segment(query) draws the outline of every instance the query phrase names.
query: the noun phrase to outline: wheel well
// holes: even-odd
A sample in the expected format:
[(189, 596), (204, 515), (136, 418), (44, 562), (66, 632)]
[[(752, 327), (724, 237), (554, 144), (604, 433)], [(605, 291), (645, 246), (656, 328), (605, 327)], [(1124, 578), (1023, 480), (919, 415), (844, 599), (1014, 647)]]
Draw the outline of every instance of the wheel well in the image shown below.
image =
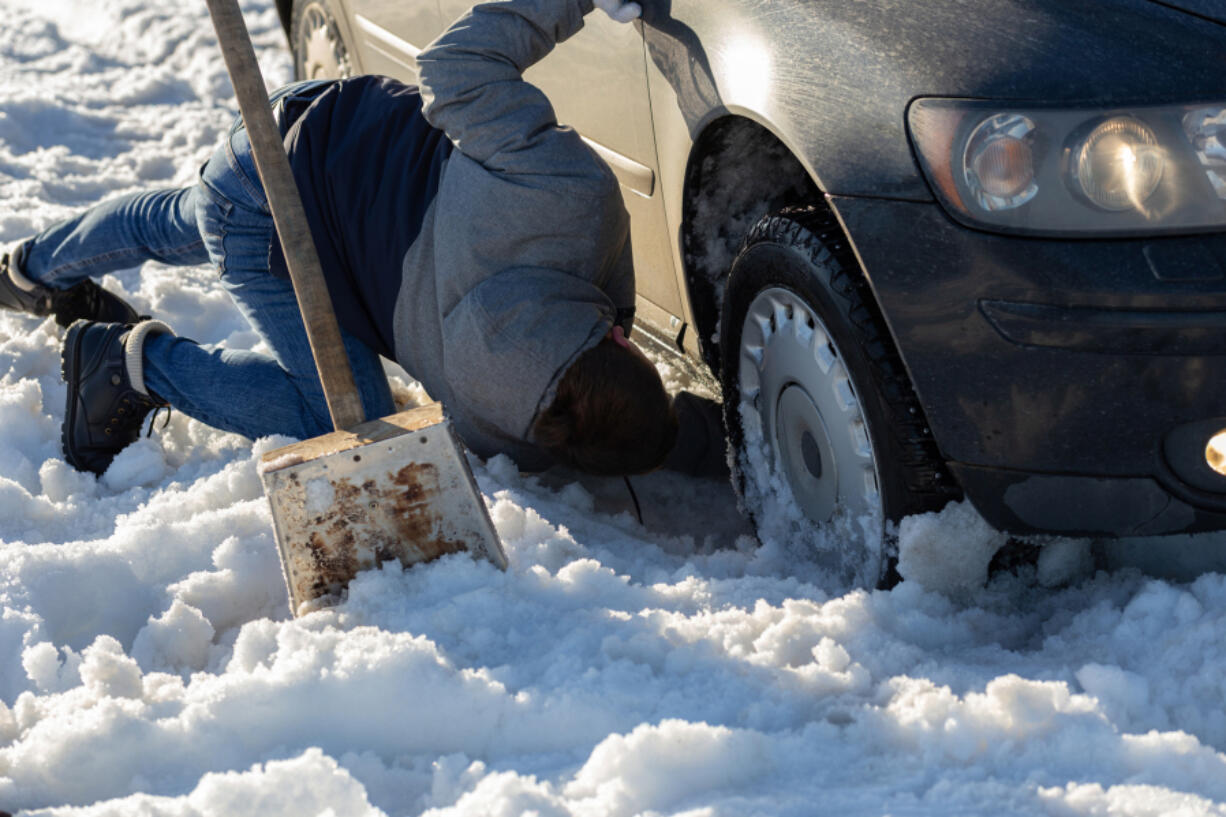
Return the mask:
[(739, 116), (726, 116), (710, 124), (697, 138), (687, 165), (683, 203), (682, 252), (700, 347), (707, 365), (719, 372), (718, 327), (725, 282), (731, 264), (749, 230), (764, 215), (789, 205), (807, 204), (825, 207), (821, 192), (792, 153), (772, 132), (756, 122)]

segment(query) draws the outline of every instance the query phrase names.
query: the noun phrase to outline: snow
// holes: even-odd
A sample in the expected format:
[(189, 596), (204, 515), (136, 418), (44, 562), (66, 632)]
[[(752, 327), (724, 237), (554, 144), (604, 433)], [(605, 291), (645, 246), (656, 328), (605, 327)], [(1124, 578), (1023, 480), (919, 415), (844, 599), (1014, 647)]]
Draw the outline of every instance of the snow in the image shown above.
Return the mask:
[[(636, 479), (647, 526), (638, 525), (620, 481), (520, 475), (505, 457), (472, 464), (512, 565), (506, 573), (460, 555), (405, 571), (394, 565), (358, 576), (344, 604), (291, 621), (257, 462), (287, 438), (246, 441), (173, 414), (168, 426), (127, 449), (100, 480), (71, 470), (58, 452), (65, 389), (58, 375), (60, 330), (50, 322), (0, 312), (0, 809), (27, 815), (262, 815), (795, 815), (830, 814), (1223, 815), (1226, 811), (1226, 578), (1218, 562), (1175, 577), (1172, 554), (1151, 541), (1110, 550), (1086, 542), (1052, 541), (1035, 566), (988, 575), (998, 538), (965, 504), (904, 522), (899, 531), (904, 582), (890, 592), (836, 591), (828, 568), (784, 540), (757, 547), (726, 486), (659, 474)], [(0, 241), (11, 242), (99, 198), (151, 186), (187, 183), (232, 119), (233, 104), (203, 7), (166, 0), (2, 0), (0, 95)], [(250, 348), (257, 342), (206, 270), (150, 266), (113, 276), (105, 283), (192, 338)], [(244, 5), (269, 82), (287, 80), (290, 66), (271, 1), (251, 0)], [(1179, 540), (1183, 553), (1226, 554), (1221, 535)], [(421, 389), (394, 371), (396, 397), (420, 402)], [(1145, 556), (1148, 572), (1119, 565), (1122, 552)]]
[[(738, 408), (743, 431), (743, 453), (740, 466), (744, 477), (739, 499), (744, 508), (753, 509), (758, 522), (756, 529), (763, 551), (780, 553), (808, 568), (808, 579), (830, 591), (845, 586), (874, 586), (883, 573), (882, 554), (876, 544), (882, 540), (883, 522), (879, 509), (854, 516), (841, 508), (825, 526), (813, 526), (793, 495), (787, 479), (772, 457), (761, 416), (749, 400), (743, 400)], [(938, 574), (947, 568), (935, 568)]]
[(982, 586), (989, 578), (989, 567), (994, 555), (1007, 542), (1007, 536), (990, 527), (967, 502), (950, 503), (939, 513), (917, 514), (904, 518), (899, 525), (899, 572), (909, 580), (918, 582), (929, 588), (951, 594), (974, 590)]

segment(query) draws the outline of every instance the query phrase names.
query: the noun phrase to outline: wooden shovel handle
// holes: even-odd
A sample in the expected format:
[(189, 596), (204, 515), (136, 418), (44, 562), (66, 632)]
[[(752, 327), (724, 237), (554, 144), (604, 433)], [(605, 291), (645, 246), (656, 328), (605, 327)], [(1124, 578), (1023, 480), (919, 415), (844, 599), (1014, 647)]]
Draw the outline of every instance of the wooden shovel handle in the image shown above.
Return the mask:
[(236, 0), (206, 0), (251, 145), (256, 165), (276, 227), (335, 430), (347, 429), (364, 421), (365, 417), (302, 203), (276, 123), (272, 115), (268, 97), (247, 28)]

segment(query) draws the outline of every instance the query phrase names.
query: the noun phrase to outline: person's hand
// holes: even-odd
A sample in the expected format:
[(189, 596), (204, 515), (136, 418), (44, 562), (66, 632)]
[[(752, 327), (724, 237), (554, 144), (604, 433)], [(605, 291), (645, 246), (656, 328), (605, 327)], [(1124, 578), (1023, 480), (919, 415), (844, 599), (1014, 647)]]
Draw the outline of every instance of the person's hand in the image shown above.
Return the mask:
[(623, 23), (628, 23), (637, 18), (641, 15), (641, 8), (638, 2), (624, 2), (624, 0), (594, 0), (594, 5), (603, 11), (616, 22)]

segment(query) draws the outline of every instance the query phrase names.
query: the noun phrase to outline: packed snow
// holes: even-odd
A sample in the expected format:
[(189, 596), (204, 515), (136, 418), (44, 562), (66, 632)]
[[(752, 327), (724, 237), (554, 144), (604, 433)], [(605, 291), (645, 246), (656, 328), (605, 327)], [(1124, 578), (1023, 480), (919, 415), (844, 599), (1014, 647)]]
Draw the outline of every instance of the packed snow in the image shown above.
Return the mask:
[[(820, 565), (786, 541), (755, 542), (726, 484), (661, 475), (634, 480), (645, 507), (641, 526), (621, 482), (520, 474), (505, 457), (472, 465), (511, 564), (506, 573), (461, 555), (404, 571), (396, 565), (359, 575), (342, 605), (291, 620), (256, 461), (288, 439), (243, 440), (174, 414), (168, 426), (128, 448), (100, 480), (69, 468), (58, 450), (65, 389), (58, 374), (61, 331), (50, 321), (3, 312), (0, 325), (0, 810), (31, 815), (225, 815), (711, 816), (840, 814), (1224, 815), (1226, 806), (1226, 576), (1206, 560), (1199, 575), (1166, 576), (1173, 559), (1154, 542), (1116, 547), (1149, 570), (1106, 564), (1101, 544), (1053, 541), (1035, 564), (989, 573), (989, 561), (1003, 540), (964, 504), (902, 523), (902, 583), (889, 592), (838, 591)], [(12, 242), (98, 199), (143, 188), (187, 184), (232, 120), (235, 106), (203, 5), (159, 0), (0, 0), (0, 242)], [(196, 340), (253, 348), (257, 342), (206, 269), (151, 266), (111, 277), (104, 283)], [(269, 84), (288, 80), (290, 65), (272, 0), (243, 3)], [(1223, 553), (1222, 536), (1183, 540), (1174, 553)], [(421, 401), (421, 389), (393, 370), (401, 402)]]

